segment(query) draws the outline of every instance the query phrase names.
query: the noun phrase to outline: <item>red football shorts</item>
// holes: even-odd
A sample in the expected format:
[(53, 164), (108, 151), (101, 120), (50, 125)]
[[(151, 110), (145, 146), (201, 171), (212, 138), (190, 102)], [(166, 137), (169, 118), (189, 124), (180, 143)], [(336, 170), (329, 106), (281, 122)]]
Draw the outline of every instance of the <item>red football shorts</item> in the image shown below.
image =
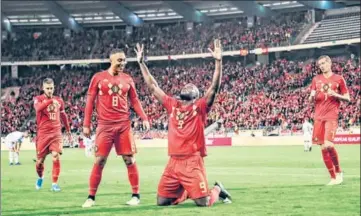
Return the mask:
[(180, 158), (172, 157), (170, 158), (162, 176), (158, 186), (158, 196), (166, 198), (179, 198), (186, 189), (190, 198), (192, 199), (196, 199), (208, 196), (209, 194), (207, 178), (206, 177), (203, 159), (200, 155), (194, 155), (187, 158)]
[(38, 159), (43, 158), (48, 154), (54, 151), (61, 154), (62, 153), (63, 145), (63, 139), (61, 134), (60, 133), (58, 134), (41, 134), (37, 135), (36, 140), (36, 145), (37, 157)]
[(114, 143), (115, 150), (118, 155), (132, 155), (137, 152), (135, 143), (130, 123), (128, 122), (123, 124), (115, 126), (111, 125), (99, 125), (96, 130), (95, 147), (95, 155), (98, 156), (104, 156), (104, 157), (108, 156)]
[(336, 120), (315, 120), (314, 123), (313, 135), (312, 140), (313, 144), (317, 144), (319, 145), (324, 144), (325, 140), (330, 141), (328, 142), (333, 142), (335, 137), (336, 131), (338, 127), (338, 121)]

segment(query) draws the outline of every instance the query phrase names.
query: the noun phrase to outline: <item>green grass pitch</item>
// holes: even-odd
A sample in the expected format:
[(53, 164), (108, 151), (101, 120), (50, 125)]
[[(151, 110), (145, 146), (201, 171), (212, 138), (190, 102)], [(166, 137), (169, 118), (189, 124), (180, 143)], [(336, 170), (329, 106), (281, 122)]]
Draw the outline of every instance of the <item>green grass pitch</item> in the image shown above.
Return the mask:
[(83, 150), (75, 149), (66, 149), (62, 157), (61, 172), (59, 183), (62, 189), (60, 193), (50, 192), (52, 166), (50, 157), (46, 160), (45, 171), (45, 181), (43, 187), (39, 192), (35, 190), (36, 173), (33, 160), (35, 151), (22, 151), (20, 157), (23, 166), (8, 166), (8, 151), (1, 152), (1, 206), (2, 215), (32, 216), (55, 215), (126, 215), (143, 216), (154, 215), (158, 216), (169, 215), (175, 216), (192, 215), (203, 216), (260, 215), (277, 215), (344, 216), (360, 215), (360, 146), (338, 146), (339, 155), (342, 167), (345, 173), (344, 185), (329, 187), (324, 186), (329, 180), (329, 176), (321, 158), (321, 153), (317, 146), (311, 153), (305, 153), (302, 146), (248, 147), (218, 147), (208, 148), (210, 154), (206, 159), (206, 166), (210, 188), (215, 180), (221, 180), (233, 196), (233, 203), (229, 205), (219, 203), (209, 208), (197, 208), (191, 200), (177, 206), (167, 207), (159, 207), (155, 205), (157, 185), (167, 160), (167, 150), (163, 148), (140, 148), (137, 157), (141, 183), (141, 206), (129, 207), (124, 204), (130, 197), (130, 188), (124, 163), (112, 153), (103, 174), (103, 178), (98, 191), (95, 208), (84, 209), (80, 208), (87, 196), (88, 188), (88, 179), (93, 162), (93, 158), (85, 158)]

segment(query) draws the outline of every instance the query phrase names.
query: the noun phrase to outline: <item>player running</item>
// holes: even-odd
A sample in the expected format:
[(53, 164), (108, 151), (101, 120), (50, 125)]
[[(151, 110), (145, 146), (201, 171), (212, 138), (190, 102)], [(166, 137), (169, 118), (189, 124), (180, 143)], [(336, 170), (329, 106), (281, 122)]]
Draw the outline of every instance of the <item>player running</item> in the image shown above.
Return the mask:
[(132, 205), (137, 205), (140, 203), (139, 188), (139, 175), (137, 166), (134, 155), (137, 152), (132, 132), (128, 102), (128, 98), (136, 113), (140, 116), (143, 121), (143, 125), (146, 130), (149, 130), (150, 126), (148, 119), (137, 96), (134, 82), (131, 76), (125, 73), (124, 69), (126, 65), (126, 57), (123, 51), (117, 49), (110, 52), (110, 68), (105, 71), (97, 73), (93, 76), (89, 87), (85, 111), (83, 130), (84, 136), (90, 137), (91, 116), (95, 99), (97, 99), (96, 106), (98, 122), (98, 126), (96, 130), (95, 146), (96, 158), (90, 177), (89, 184), (89, 194), (88, 198), (82, 206), (83, 208), (92, 207), (95, 203), (95, 196), (102, 176), (102, 172), (105, 165), (112, 146), (114, 145), (117, 155), (122, 155), (128, 171), (128, 178), (132, 188), (132, 198), (125, 204)]
[(310, 124), (309, 119), (310, 118), (306, 117), (302, 126), (304, 142), (304, 152), (311, 152), (312, 150), (312, 133), (313, 127), (311, 123)]
[(198, 206), (211, 206), (220, 198), (230, 200), (230, 195), (224, 188), (222, 184), (217, 182), (211, 191), (209, 190), (203, 158), (207, 155), (205, 146), (204, 125), (206, 120), (206, 116), (210, 109), (220, 88), (222, 72), (222, 57), (220, 40), (214, 40), (214, 51), (210, 50), (215, 60), (215, 73), (210, 87), (203, 98), (199, 99), (199, 92), (196, 86), (192, 84), (188, 84), (183, 87), (180, 94), (180, 101), (165, 94), (160, 88), (154, 78), (150, 73), (143, 60), (143, 52), (144, 46), (137, 45), (136, 53), (138, 62), (143, 76), (148, 87), (153, 94), (163, 105), (166, 109), (169, 115), (168, 148), (168, 153), (170, 158), (162, 176), (158, 186), (157, 205), (163, 206), (168, 205), (175, 205), (189, 198), (193, 199)]
[(343, 175), (339, 163), (338, 155), (333, 143), (338, 124), (338, 118), (340, 102), (341, 100), (350, 101), (350, 97), (344, 78), (340, 75), (334, 74), (331, 69), (332, 63), (329, 56), (322, 56), (318, 58), (317, 63), (321, 70), (322, 74), (315, 76), (312, 81), (311, 88), (311, 93), (308, 101), (315, 101), (314, 127), (312, 141), (315, 144), (321, 145), (323, 159), (332, 179), (327, 185), (337, 185), (343, 183)]
[(38, 191), (42, 187), (44, 175), (44, 162), (46, 157), (50, 152), (52, 155), (53, 164), (52, 173), (52, 186), (51, 191), (58, 192), (61, 190), (58, 184), (58, 179), (60, 172), (60, 155), (62, 154), (63, 140), (61, 130), (61, 121), (62, 121), (66, 129), (69, 140), (71, 140), (70, 128), (67, 115), (66, 115), (64, 107), (64, 101), (59, 97), (53, 95), (55, 86), (54, 87), (54, 82), (50, 77), (43, 80), (43, 88), (44, 94), (41, 95), (34, 98), (34, 106), (36, 113), (37, 128), (36, 145), (37, 156), (36, 167), (36, 171), (38, 175), (38, 178), (36, 182), (36, 188)]
[(21, 163), (19, 161), (19, 154), (22, 142), (23, 142), (24, 138), (27, 138), (28, 136), (28, 132), (26, 132), (14, 131), (6, 136), (5, 139), (5, 143), (7, 146), (9, 150), (9, 166), (14, 165), (14, 161), (15, 161), (15, 165), (21, 165)]

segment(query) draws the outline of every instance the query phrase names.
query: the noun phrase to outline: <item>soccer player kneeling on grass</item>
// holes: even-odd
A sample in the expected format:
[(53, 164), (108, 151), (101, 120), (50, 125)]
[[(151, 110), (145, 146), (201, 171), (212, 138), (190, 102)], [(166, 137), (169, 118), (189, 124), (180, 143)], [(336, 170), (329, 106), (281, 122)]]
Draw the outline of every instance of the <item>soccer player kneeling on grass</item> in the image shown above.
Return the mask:
[(170, 158), (162, 176), (158, 186), (157, 205), (164, 206), (177, 204), (189, 198), (193, 199), (198, 206), (211, 206), (220, 198), (229, 203), (231, 202), (231, 197), (220, 182), (216, 182), (212, 190), (209, 190), (203, 158), (207, 155), (206, 151), (204, 129), (207, 114), (210, 110), (213, 103), (220, 88), (222, 69), (222, 57), (221, 44), (220, 40), (214, 40), (214, 51), (210, 50), (215, 60), (215, 71), (211, 85), (203, 98), (199, 99), (199, 92), (196, 86), (192, 84), (187, 84), (181, 89), (180, 101), (167, 95), (159, 87), (157, 83), (149, 71), (143, 60), (143, 52), (144, 46), (137, 45), (136, 53), (138, 62), (140, 66), (142, 74), (148, 87), (153, 94), (163, 105), (167, 111), (169, 116), (168, 147), (168, 151)]
[(340, 167), (338, 155), (333, 142), (338, 125), (338, 119), (340, 102), (341, 100), (350, 101), (350, 96), (348, 92), (344, 78), (340, 75), (334, 74), (331, 69), (332, 63), (329, 56), (320, 56), (317, 63), (322, 73), (313, 78), (311, 86), (311, 92), (309, 100), (315, 102), (314, 127), (312, 140), (313, 144), (321, 145), (322, 154), (324, 162), (331, 176), (331, 180), (327, 185), (337, 185), (343, 183), (343, 174)]

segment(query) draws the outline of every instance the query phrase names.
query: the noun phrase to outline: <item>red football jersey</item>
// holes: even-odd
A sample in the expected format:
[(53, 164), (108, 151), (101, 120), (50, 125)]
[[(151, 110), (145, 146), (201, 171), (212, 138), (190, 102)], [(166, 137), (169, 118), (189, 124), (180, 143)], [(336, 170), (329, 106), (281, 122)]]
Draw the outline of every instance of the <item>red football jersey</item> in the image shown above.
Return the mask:
[(89, 127), (91, 123), (91, 116), (95, 99), (96, 99), (96, 106), (98, 123), (101, 125), (110, 125), (122, 122), (129, 121), (129, 114), (130, 116), (128, 101), (128, 96), (135, 111), (143, 120), (147, 120), (147, 119), (137, 95), (133, 79), (128, 74), (122, 73), (115, 76), (111, 75), (107, 70), (102, 72), (99, 72), (94, 75), (89, 86), (84, 119), (84, 126)]
[(315, 114), (314, 119), (323, 120), (338, 120), (338, 116), (340, 103), (339, 99), (335, 97), (327, 95), (327, 91), (330, 89), (341, 95), (348, 93), (348, 90), (344, 79), (342, 76), (335, 74), (328, 78), (325, 78), (323, 74), (321, 74), (314, 77), (311, 86), (311, 90), (316, 90), (315, 101)]
[(210, 111), (210, 107), (207, 106), (206, 99), (202, 98), (198, 100), (194, 103), (189, 105), (182, 105), (180, 101), (166, 95), (163, 99), (163, 105), (166, 109), (168, 113), (169, 117), (168, 136), (168, 153), (170, 156), (175, 155), (191, 155), (199, 151), (202, 156), (207, 156), (206, 150), (205, 143), (205, 136), (204, 132), (207, 113)]
[[(38, 96), (37, 95), (34, 99), (34, 107), (36, 111), (37, 130), (37, 134), (60, 133), (61, 133), (61, 112), (65, 112), (64, 109), (64, 102), (61, 98), (57, 96), (53, 96), (52, 98), (48, 98), (45, 94)], [(55, 99), (60, 104), (59, 106), (52, 104)], [(68, 131), (69, 127), (69, 126), (67, 122), (64, 122), (65, 126)]]

